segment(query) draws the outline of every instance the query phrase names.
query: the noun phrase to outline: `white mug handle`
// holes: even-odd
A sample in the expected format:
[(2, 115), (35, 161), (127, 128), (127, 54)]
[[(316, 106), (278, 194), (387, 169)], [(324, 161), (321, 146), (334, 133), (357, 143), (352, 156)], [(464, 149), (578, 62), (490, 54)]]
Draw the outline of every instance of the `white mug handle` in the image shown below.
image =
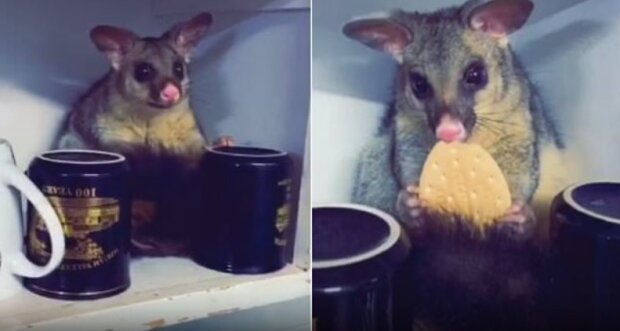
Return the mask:
[(64, 233), (59, 218), (48, 200), (30, 180), (27, 176), (22, 173), (15, 165), (5, 164), (1, 166), (0, 176), (0, 180), (22, 192), (40, 214), (47, 228), (51, 242), (51, 257), (47, 264), (43, 266), (36, 265), (27, 259), (22, 250), (13, 253), (6, 257), (9, 267), (13, 273), (21, 276), (33, 278), (43, 277), (53, 271), (62, 261), (65, 251), (65, 240)]

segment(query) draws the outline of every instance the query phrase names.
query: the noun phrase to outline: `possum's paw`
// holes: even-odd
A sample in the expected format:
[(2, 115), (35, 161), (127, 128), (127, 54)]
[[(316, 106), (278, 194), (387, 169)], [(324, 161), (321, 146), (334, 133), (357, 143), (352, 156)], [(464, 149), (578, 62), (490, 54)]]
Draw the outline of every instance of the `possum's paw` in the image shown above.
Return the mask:
[(535, 231), (535, 217), (532, 208), (526, 204), (521, 202), (514, 202), (504, 216), (500, 218), (495, 226), (496, 233), (502, 237), (514, 240), (515, 241), (522, 241), (531, 238)]
[(136, 199), (132, 201), (132, 227), (139, 228), (143, 226), (151, 223), (154, 221), (156, 213), (156, 206), (154, 202), (146, 200)]
[(215, 141), (213, 145), (215, 147), (226, 147), (233, 146), (234, 144), (234, 139), (230, 136), (222, 136)]
[(421, 202), (419, 198), (419, 186), (415, 184), (406, 187), (405, 189), (401, 190), (398, 196), (396, 208), (399, 218), (401, 222), (409, 232), (415, 232), (423, 227), (423, 210)]

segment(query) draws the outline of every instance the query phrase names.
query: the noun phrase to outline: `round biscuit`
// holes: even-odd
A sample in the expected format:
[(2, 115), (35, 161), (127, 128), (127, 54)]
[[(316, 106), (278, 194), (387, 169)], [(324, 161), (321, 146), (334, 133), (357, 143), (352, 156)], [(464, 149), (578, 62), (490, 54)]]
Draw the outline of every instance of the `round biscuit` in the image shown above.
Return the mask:
[[(420, 180), (420, 199), (424, 207), (435, 213), (442, 215), (458, 216), (473, 223), (481, 228), (491, 224), (505, 213), (511, 205), (511, 196), (507, 181), (498, 165), (490, 154), (479, 145), (467, 143), (450, 143), (438, 142), (428, 156), (423, 168)], [(446, 217), (449, 221), (452, 217)]]

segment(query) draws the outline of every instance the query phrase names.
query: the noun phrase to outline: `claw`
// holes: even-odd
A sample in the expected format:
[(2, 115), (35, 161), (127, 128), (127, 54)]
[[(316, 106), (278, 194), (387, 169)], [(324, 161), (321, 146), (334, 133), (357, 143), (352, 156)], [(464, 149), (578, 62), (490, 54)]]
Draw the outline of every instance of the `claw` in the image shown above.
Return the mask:
[(422, 206), (418, 194), (419, 190), (417, 185), (407, 185), (399, 194), (397, 208), (402, 222), (403, 222), (409, 226), (415, 226), (420, 223), (420, 220), (423, 214)]
[(411, 209), (409, 213), (409, 214), (412, 218), (416, 218), (420, 217), (422, 213), (421, 210), (416, 208), (417, 209)]
[(219, 138), (218, 138), (214, 144), (215, 147), (229, 147), (234, 145), (234, 139), (230, 136), (223, 136)]
[(514, 214), (519, 213), (523, 210), (524, 206), (524, 204), (520, 202), (514, 202), (511, 207), (508, 209), (507, 214)]
[(411, 194), (418, 194), (419, 192), (419, 187), (415, 185), (410, 185), (406, 187), (406, 191)]
[(421, 204), (418, 198), (409, 198), (406, 203), (408, 207), (412, 208), (419, 207)]
[(533, 232), (535, 220), (533, 214), (527, 205), (522, 202), (514, 202), (512, 206), (507, 210), (506, 214), (498, 220), (498, 230), (508, 236), (516, 238), (528, 238)]
[(513, 213), (507, 215), (500, 220), (501, 222), (512, 223), (525, 223), (527, 220), (527, 216), (521, 213)]

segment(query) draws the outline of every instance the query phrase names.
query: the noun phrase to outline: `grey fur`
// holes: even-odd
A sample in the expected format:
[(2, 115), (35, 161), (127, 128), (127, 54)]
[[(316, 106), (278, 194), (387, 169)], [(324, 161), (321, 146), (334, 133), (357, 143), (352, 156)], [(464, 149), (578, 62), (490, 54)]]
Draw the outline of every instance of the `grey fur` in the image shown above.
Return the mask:
[[(104, 26), (95, 27), (91, 32), (91, 38), (99, 50), (106, 55), (111, 64), (109, 72), (86, 92), (76, 103), (67, 118), (57, 144), (61, 148), (98, 149), (124, 154), (130, 164), (132, 172), (130, 178), (133, 199), (132, 216), (132, 238), (137, 252), (152, 255), (185, 255), (189, 238), (190, 222), (198, 217), (199, 207), (196, 182), (198, 166), (207, 144), (190, 106), (188, 65), (191, 51), (206, 33), (212, 19), (210, 14), (203, 13), (173, 27), (159, 38), (141, 38), (126, 29)], [(170, 99), (163, 94), (166, 89), (176, 91)]]
[[(395, 209), (394, 204), (398, 191), (407, 185), (418, 182), (422, 166), (430, 150), (437, 141), (428, 123), (425, 107), (416, 101), (408, 83), (397, 77), (394, 103), (376, 136), (368, 145), (360, 156), (352, 199), (356, 202), (377, 207), (393, 214)], [(537, 185), (539, 175), (538, 150), (542, 144), (551, 143), (562, 148), (561, 139), (543, 111), (539, 98), (530, 83), (525, 72), (509, 48), (504, 49), (488, 46), (493, 52), (493, 56), (501, 67), (501, 79), (505, 82), (501, 94), (520, 93), (521, 97), (512, 111), (530, 111), (532, 118), (531, 122), (524, 122), (525, 129), (532, 132), (532, 140), (518, 142), (510, 141), (510, 131), (500, 133), (507, 141), (506, 147), (496, 146), (491, 152), (513, 184), (513, 195), (525, 201), (530, 200)], [(454, 65), (454, 58), (469, 51), (461, 36), (462, 32), (466, 27), (461, 19), (461, 8), (450, 8), (430, 14), (410, 13), (399, 11), (392, 12), (391, 20), (409, 28), (414, 36), (414, 42), (406, 47), (399, 75), (405, 75), (409, 68), (427, 66), (440, 73), (444, 80), (441, 84), (449, 84), (449, 80), (461, 73), (461, 68)], [(519, 164), (512, 164), (515, 159), (528, 160)], [(467, 104), (456, 108), (468, 108)], [(526, 177), (525, 181), (517, 177)]]
[[(446, 112), (460, 119), (473, 140), (484, 147), (494, 158), (504, 173), (514, 199), (526, 203), (532, 199), (540, 180), (540, 154), (543, 147), (563, 148), (563, 143), (552, 123), (548, 120), (536, 91), (510, 48), (496, 37), (474, 30), (469, 24), (469, 16), (482, 4), (487, 5), (493, 1), (472, 0), (462, 7), (449, 8), (428, 14), (395, 11), (382, 23), (375, 20), (368, 24), (357, 22), (344, 30), (346, 34), (374, 48), (391, 52), (400, 63), (396, 78), (394, 101), (375, 136), (360, 155), (354, 179), (353, 202), (375, 207), (390, 213), (403, 224), (416, 248), (399, 282), (397, 306), (415, 310), (414, 329), (467, 330), (529, 330), (541, 322), (532, 306), (539, 288), (538, 280), (532, 270), (536, 269), (535, 247), (532, 243), (536, 227), (540, 225), (528, 206), (521, 211), (524, 221), (511, 223), (503, 220), (490, 228), (482, 239), (472, 234), (471, 224), (456, 221), (454, 227), (445, 227), (446, 222), (420, 213), (416, 218), (414, 207), (405, 206), (402, 199), (415, 197), (404, 190), (408, 186), (418, 184), (424, 162), (437, 141), (434, 131), (438, 116)], [(467, 94), (461, 83), (464, 72), (474, 61), (482, 61), (488, 70), (489, 84), (473, 95)], [(414, 94), (410, 81), (411, 72), (424, 74), (435, 90), (431, 100), (420, 100)], [(402, 46), (402, 29), (395, 41), (388, 38), (393, 24), (408, 29), (412, 37), (410, 43)], [(523, 22), (509, 19), (507, 31), (514, 31)], [(370, 40), (375, 34), (360, 29), (378, 29), (379, 40)], [(495, 0), (504, 4), (519, 0)], [(411, 311), (405, 311), (406, 318), (411, 318)]]

